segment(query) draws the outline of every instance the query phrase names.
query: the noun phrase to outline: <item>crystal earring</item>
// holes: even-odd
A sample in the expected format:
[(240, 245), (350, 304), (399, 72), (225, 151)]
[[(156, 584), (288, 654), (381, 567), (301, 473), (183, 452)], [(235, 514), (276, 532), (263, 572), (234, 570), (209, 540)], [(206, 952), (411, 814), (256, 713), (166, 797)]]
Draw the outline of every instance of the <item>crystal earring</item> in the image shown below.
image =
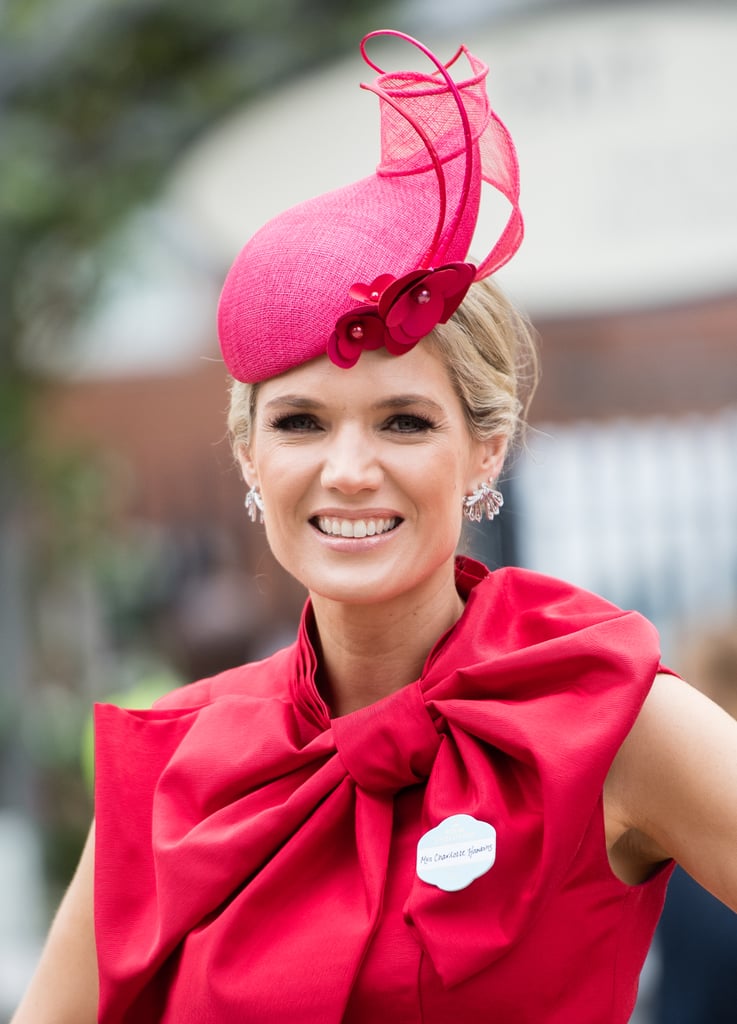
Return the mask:
[(503, 495), (489, 483), (483, 482), (473, 493), (464, 497), (463, 502), (463, 516), (470, 521), (478, 523), (484, 516), (491, 521), (498, 513), (503, 504)]
[(264, 505), (262, 496), (257, 487), (253, 486), (249, 490), (246, 495), (244, 504), (248, 515), (252, 523), (264, 523)]

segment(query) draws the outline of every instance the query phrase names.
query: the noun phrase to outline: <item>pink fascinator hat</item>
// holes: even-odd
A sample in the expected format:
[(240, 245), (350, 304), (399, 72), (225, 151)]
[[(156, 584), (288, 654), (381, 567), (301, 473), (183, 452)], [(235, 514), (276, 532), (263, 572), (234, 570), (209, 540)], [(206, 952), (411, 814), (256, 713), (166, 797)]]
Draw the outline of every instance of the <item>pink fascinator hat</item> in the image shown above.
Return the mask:
[[(324, 354), (342, 368), (354, 365), (364, 349), (383, 349), (400, 356), (456, 311), (472, 282), (489, 276), (508, 261), (522, 242), (523, 224), (519, 206), (519, 171), (514, 147), (508, 131), (490, 108), (485, 87), (488, 67), (463, 47), (445, 64), (417, 40), (390, 29), (368, 34), (361, 42), (362, 57), (379, 76), (364, 87), (379, 96), (381, 116), (381, 158), (375, 174), (292, 207), (268, 222), (245, 244), (227, 275), (218, 306), (218, 330), (224, 362), (234, 379), (255, 384)], [(467, 261), (484, 183), (496, 188), (512, 206), (504, 230), (478, 265)], [(435, 70), (384, 72), (367, 57), (366, 42), (377, 34), (400, 37), (428, 57)]]

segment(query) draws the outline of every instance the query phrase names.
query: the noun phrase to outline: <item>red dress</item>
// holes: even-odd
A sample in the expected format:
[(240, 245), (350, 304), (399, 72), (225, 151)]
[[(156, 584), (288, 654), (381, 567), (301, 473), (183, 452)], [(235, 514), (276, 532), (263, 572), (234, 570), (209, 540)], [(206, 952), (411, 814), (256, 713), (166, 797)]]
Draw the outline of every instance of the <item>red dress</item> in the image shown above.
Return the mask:
[[(97, 794), (96, 920), (103, 1024), (268, 1022), (272, 1024), (365, 1024), (379, 1020), (432, 1024), (460, 1018), (507, 1024), (620, 1024), (630, 1018), (640, 969), (662, 906), (668, 869), (641, 886), (627, 887), (610, 873), (603, 833), (602, 786), (611, 762), (640, 709), (660, 662), (656, 632), (642, 617), (559, 581), (515, 568), (490, 572), (470, 559), (459, 559), (457, 580), (468, 604), (459, 622), (434, 647), (418, 681), (361, 710), (332, 721), (316, 687), (309, 604), (295, 644), (266, 660), (175, 691), (150, 711), (132, 712), (105, 705), (97, 708)], [(421, 836), (455, 814), (468, 814), (496, 828), (496, 860), (490, 869), (459, 891), (446, 891), (416, 876), (416, 847)]]

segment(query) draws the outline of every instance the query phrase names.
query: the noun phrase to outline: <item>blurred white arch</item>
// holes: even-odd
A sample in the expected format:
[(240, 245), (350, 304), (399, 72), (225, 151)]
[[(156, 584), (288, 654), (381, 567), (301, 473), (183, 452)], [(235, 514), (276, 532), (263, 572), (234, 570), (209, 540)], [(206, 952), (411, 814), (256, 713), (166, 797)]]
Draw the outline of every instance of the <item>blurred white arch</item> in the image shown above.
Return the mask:
[[(646, 3), (549, 11), (506, 21), (494, 20), (462, 40), (490, 65), (489, 90), (493, 105), (512, 131), (520, 154), (527, 237), (520, 252), (500, 276), (533, 315), (663, 304), (737, 289), (737, 128), (733, 102), (737, 92), (737, 7)], [(292, 203), (369, 174), (378, 157), (377, 101), (357, 86), (372, 75), (356, 55), (297, 80), (226, 120), (190, 151), (172, 177), (168, 198), (182, 211), (211, 251), (213, 262), (229, 262), (249, 235), (271, 216)], [(498, 208), (488, 201), (483, 205), (476, 249), (482, 256), (495, 236)], [(458, 39), (427, 40), (441, 56), (450, 56)]]
[[(535, 318), (664, 306), (737, 291), (737, 128), (733, 102), (737, 92), (737, 6), (713, 3), (694, 5), (643, 2), (542, 9), (512, 18), (497, 18), (426, 41), (441, 56), (450, 57), (460, 39), (490, 65), (489, 88), (492, 104), (513, 133), (520, 156), (526, 238), (517, 256), (497, 275), (514, 300)], [(352, 55), (297, 78), (217, 124), (182, 157), (156, 205), (132, 217), (125, 263), (111, 276), (99, 307), (78, 327), (74, 346), (53, 346), (36, 361), (75, 376), (168, 372), (172, 367), (190, 366), (214, 345), (216, 296), (228, 265), (247, 238), (269, 218), (287, 206), (370, 173), (378, 159), (378, 103), (358, 86), (371, 77), (356, 48)], [(471, 257), (486, 254), (506, 217), (503, 201), (487, 188)], [(400, 56), (379, 48), (371, 52), (378, 62), (396, 66)]]

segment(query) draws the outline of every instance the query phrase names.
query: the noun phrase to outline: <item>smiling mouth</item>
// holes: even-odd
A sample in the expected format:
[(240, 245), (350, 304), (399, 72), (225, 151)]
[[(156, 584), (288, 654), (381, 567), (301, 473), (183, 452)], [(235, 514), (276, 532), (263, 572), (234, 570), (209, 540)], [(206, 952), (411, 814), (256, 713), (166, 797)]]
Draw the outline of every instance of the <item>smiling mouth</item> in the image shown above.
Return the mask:
[(402, 520), (398, 517), (384, 518), (371, 518), (354, 520), (319, 516), (310, 521), (323, 535), (355, 539), (377, 536), (390, 532), (396, 528)]

